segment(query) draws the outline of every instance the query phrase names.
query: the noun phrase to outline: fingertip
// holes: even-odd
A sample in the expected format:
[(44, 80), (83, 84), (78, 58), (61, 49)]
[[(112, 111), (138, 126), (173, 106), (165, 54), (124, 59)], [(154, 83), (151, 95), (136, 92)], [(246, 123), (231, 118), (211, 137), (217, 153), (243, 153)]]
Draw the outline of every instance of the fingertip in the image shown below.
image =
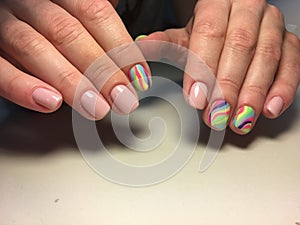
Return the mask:
[(275, 97), (270, 98), (270, 100), (266, 101), (263, 112), (266, 117), (272, 119), (278, 118), (281, 114), (283, 110), (284, 106), (284, 102), (282, 98), (283, 97), (277, 96), (273, 96)]
[(244, 105), (237, 110), (231, 124), (231, 129), (236, 133), (240, 135), (246, 135), (250, 133), (253, 130), (255, 123), (257, 115), (255, 114), (257, 113), (253, 107), (246, 105)]
[[(52, 90), (48, 88), (42, 87), (37, 87), (32, 93), (32, 99), (34, 103), (38, 106), (36, 109), (36, 110), (41, 111), (46, 113), (50, 113), (55, 111), (61, 106), (62, 102), (63, 99), (61, 94), (59, 92)], [(40, 109), (41, 106), (44, 109)]]
[(101, 94), (94, 92), (96, 91), (89, 90), (85, 92), (84, 92), (80, 99), (81, 105), (85, 112), (83, 115), (84, 116), (88, 119), (93, 120), (100, 120), (104, 118), (108, 113), (110, 111), (110, 107), (108, 103), (106, 101)]
[(149, 72), (148, 71), (144, 66), (140, 64), (135, 64), (128, 72), (128, 76), (129, 80), (136, 90), (141, 91), (143, 92), (148, 90), (152, 85), (152, 79)]

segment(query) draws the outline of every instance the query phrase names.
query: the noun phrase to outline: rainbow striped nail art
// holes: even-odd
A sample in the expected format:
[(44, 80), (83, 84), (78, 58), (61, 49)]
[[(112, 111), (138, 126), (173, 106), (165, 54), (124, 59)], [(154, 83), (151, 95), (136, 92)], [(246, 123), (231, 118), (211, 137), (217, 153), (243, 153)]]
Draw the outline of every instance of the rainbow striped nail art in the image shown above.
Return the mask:
[(223, 130), (226, 128), (228, 119), (229, 119), (230, 113), (230, 106), (226, 101), (222, 100), (216, 100), (211, 106), (211, 108), (209, 116), (209, 123), (211, 127), (217, 130)]
[(249, 133), (251, 131), (255, 116), (255, 112), (252, 107), (247, 106), (243, 106), (238, 110), (236, 115), (234, 119), (234, 126), (245, 134)]
[(132, 81), (133, 86), (139, 91), (144, 91), (148, 90), (151, 86), (152, 81), (149, 75), (142, 65), (138, 64), (136, 65), (129, 70), (128, 76), (131, 83)]

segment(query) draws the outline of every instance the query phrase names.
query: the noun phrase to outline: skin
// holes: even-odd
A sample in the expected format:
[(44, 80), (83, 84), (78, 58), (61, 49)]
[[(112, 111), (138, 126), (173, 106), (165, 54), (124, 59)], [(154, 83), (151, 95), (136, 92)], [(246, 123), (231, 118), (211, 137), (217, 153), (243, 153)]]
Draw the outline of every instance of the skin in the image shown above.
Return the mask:
[[(104, 81), (94, 76), (87, 77), (83, 75), (89, 65), (108, 51), (123, 44), (134, 43), (114, 9), (118, 1), (94, 0), (69, 1), (65, 0), (6, 0), (0, 2), (0, 95), (24, 107), (45, 113), (52, 112), (58, 109), (63, 100), (87, 118), (97, 120), (101, 119), (106, 115), (113, 103), (111, 96), (111, 90), (118, 84), (126, 85), (135, 96), (136, 94), (126, 75), (131, 66), (119, 69), (117, 59), (107, 57), (105, 62), (108, 67), (117, 68), (117, 72), (108, 81)], [(231, 105), (230, 117), (228, 123), (232, 130), (239, 134), (244, 134), (234, 126), (233, 121), (237, 110), (242, 106), (251, 106), (255, 111), (255, 122), (261, 113), (270, 118), (276, 118), (288, 108), (294, 97), (299, 84), (300, 76), (300, 46), (298, 37), (285, 31), (282, 14), (278, 9), (268, 4), (263, 0), (198, 0), (195, 6), (193, 15), (188, 24), (182, 29), (171, 29), (164, 32), (155, 32), (144, 39), (161, 40), (176, 43), (188, 48), (201, 58), (209, 67), (216, 78), (217, 83), (200, 76), (198, 80), (207, 85), (209, 96), (204, 105), (192, 105), (199, 109), (204, 110), (203, 119), (208, 125), (209, 105), (215, 100), (223, 98)], [(78, 97), (87, 90), (93, 90), (107, 106), (99, 110), (93, 115), (89, 114), (82, 106)], [(34, 91), (39, 88), (43, 88), (53, 92), (60, 98), (58, 104), (49, 108), (35, 102), (32, 97)], [(283, 102), (282, 110), (276, 115), (272, 114), (267, 106), (274, 97), (280, 97)], [(195, 81), (187, 72), (184, 76), (184, 92), (190, 94), (191, 88)], [(150, 71), (138, 49), (135, 49), (142, 65)], [(222, 88), (222, 94), (216, 91), (216, 83)], [(187, 71), (192, 68), (191, 62), (187, 59)], [(184, 96), (189, 102), (189, 95)], [(80, 88), (76, 89), (80, 82)]]
[[(198, 0), (195, 6), (193, 16), (185, 27), (181, 29), (170, 29), (163, 32), (155, 32), (141, 40), (157, 40), (175, 43), (187, 48), (193, 52), (205, 62), (215, 76), (215, 82), (204, 76), (199, 76), (196, 80), (205, 84), (208, 90), (208, 97), (205, 104), (192, 106), (204, 111), (203, 118), (207, 125), (211, 126), (208, 120), (210, 111), (210, 106), (215, 100), (224, 99), (228, 102), (231, 108), (227, 125), (238, 134), (246, 134), (234, 126), (234, 118), (239, 108), (245, 106), (251, 106), (255, 112), (253, 127), (261, 113), (268, 118), (277, 118), (289, 107), (295, 96), (300, 80), (300, 42), (297, 36), (285, 30), (283, 17), (280, 11), (275, 7), (262, 0)], [(196, 79), (185, 72), (183, 86), (186, 99), (189, 103), (189, 94)], [(282, 99), (282, 106), (277, 114), (271, 113), (269, 104), (274, 97)], [(188, 57), (186, 67), (186, 72), (194, 68)], [(217, 91), (217, 86), (221, 88), (222, 92)]]
[[(5, 0), (0, 2), (0, 95), (24, 107), (41, 112), (47, 113), (56, 111), (60, 106), (63, 100), (88, 119), (97, 120), (102, 119), (113, 105), (111, 94), (113, 87), (120, 85), (127, 86), (135, 97), (136, 93), (129, 81), (126, 74), (133, 65), (129, 65), (119, 70), (115, 59), (106, 57), (104, 73), (110, 68), (116, 71), (108, 81), (95, 76), (87, 77), (83, 75), (86, 70), (95, 60), (104, 55), (108, 51), (124, 44), (134, 43), (114, 8), (118, 1), (96, 0), (77, 0), (73, 1), (63, 0)], [(58, 103), (49, 107), (34, 102), (33, 93), (40, 87), (56, 94)], [(96, 94), (101, 107), (92, 115), (85, 110), (81, 103), (80, 97), (87, 91), (91, 91)], [(151, 71), (137, 47), (132, 50), (142, 65), (149, 71)]]

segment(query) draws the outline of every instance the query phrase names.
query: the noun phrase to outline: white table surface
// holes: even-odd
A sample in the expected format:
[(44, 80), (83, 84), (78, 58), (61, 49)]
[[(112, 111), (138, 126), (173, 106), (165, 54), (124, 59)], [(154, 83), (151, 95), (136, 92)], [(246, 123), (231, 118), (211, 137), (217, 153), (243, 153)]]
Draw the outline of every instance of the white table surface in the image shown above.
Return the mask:
[[(173, 177), (159, 184), (136, 188), (115, 184), (101, 177), (91, 169), (81, 156), (74, 139), (72, 128), (72, 116), (69, 107), (64, 107), (58, 112), (48, 116), (23, 110), (9, 105), (7, 118), (0, 123), (0, 225), (70, 225), (125, 225), (181, 224), (196, 225), (238, 224), (249, 225), (293, 225), (300, 221), (300, 95), (299, 91), (295, 102), (283, 116), (274, 121), (261, 118), (253, 132), (249, 136), (241, 137), (228, 131), (222, 148), (213, 164), (203, 173), (198, 172), (199, 162), (204, 153), (209, 130), (201, 125), (201, 136), (194, 155), (184, 168)], [(177, 140), (176, 134), (170, 131), (165, 143), (152, 152), (143, 154), (129, 152), (124, 148), (114, 143), (114, 139), (109, 141), (114, 157), (129, 163), (152, 163), (166, 156), (165, 147)], [(171, 130), (176, 116), (168, 104), (160, 102), (142, 106), (136, 113), (137, 120), (133, 121), (133, 126), (141, 122), (145, 113), (159, 114), (164, 117)], [(299, 11), (300, 1), (285, 0), (286, 5), (281, 7), (286, 15), (288, 24), (300, 24), (289, 12)], [(114, 136), (107, 122), (103, 121), (99, 125), (107, 127), (105, 137)], [(300, 32), (297, 26), (294, 32)]]

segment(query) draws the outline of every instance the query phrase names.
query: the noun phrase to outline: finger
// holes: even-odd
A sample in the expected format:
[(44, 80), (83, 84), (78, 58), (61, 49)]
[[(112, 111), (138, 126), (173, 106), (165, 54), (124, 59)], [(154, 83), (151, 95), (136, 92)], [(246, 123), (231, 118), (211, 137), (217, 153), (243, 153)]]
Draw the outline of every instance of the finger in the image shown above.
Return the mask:
[(215, 80), (215, 76), (213, 75), (217, 73), (217, 67), (222, 50), (226, 32), (228, 17), (229, 17), (230, 7), (229, 1), (225, 1), (221, 2), (216, 0), (204, 0), (198, 2), (195, 8), (193, 24), (190, 31), (191, 33), (189, 49), (199, 57), (203, 62), (207, 64), (211, 72), (207, 74), (203, 73), (203, 68), (199, 67), (193, 58), (193, 54), (190, 55), (187, 62), (186, 72), (184, 79), (184, 90), (189, 94), (189, 104), (199, 109), (204, 109), (207, 103), (207, 100), (213, 87)]
[(206, 123), (213, 128), (219, 130), (226, 128), (232, 112), (236, 105), (238, 99), (238, 95), (241, 87), (254, 54), (257, 43), (259, 32), (259, 30), (265, 7), (265, 1), (242, 0), (240, 1), (233, 1), (232, 5), (227, 29), (226, 38), (218, 66), (217, 77), (217, 84), (210, 100), (210, 103), (203, 115), (203, 118)]
[(29, 26), (14, 17), (5, 10), (0, 10), (0, 45), (3, 51), (7, 52), (12, 57), (22, 64), (25, 68), (37, 77), (54, 87), (63, 95), (63, 99), (71, 106), (72, 106), (84, 116), (90, 119), (101, 119), (107, 114), (110, 108), (102, 96), (92, 84), (73, 66), (42, 36)]
[[(114, 69), (112, 74), (107, 74), (106, 76), (102, 76), (107, 70), (100, 74), (101, 78), (95, 77), (89, 77), (90, 80), (102, 94), (115, 111), (122, 113), (128, 113), (132, 111), (137, 107), (136, 102), (137, 100), (135, 91), (131, 86), (128, 79), (121, 70), (117, 68), (113, 62), (107, 58), (104, 51), (80, 23), (80, 22), (65, 11), (60, 7), (49, 1), (40, 1), (37, 3), (30, 1), (23, 1), (22, 4), (17, 2), (11, 2), (11, 7), (19, 18), (33, 25), (35, 29), (45, 36), (73, 65), (83, 73), (97, 58), (103, 56), (106, 60), (106, 69), (111, 67)], [(127, 105), (120, 101), (116, 101), (116, 95), (120, 95), (120, 86), (122, 91), (123, 95), (130, 96), (134, 103), (130, 102)], [(40, 20), (41, 16), (45, 19)], [(134, 108), (130, 108), (134, 105)]]
[(49, 85), (36, 78), (29, 75), (19, 70), (12, 65), (7, 61), (0, 56), (0, 96), (1, 96), (19, 105), (29, 109), (45, 113), (55, 112), (61, 105), (62, 101), (62, 97), (60, 93)]
[(181, 68), (185, 66), (186, 64), (187, 53), (187, 49), (189, 45), (189, 35), (185, 27), (180, 29), (168, 29), (162, 32), (161, 31), (152, 33), (148, 35), (142, 35), (138, 36), (135, 40), (137, 44), (146, 58), (151, 61), (158, 61), (164, 59), (168, 59), (171, 63), (176, 65)]
[(267, 96), (264, 106), (263, 113), (266, 117), (271, 118), (276, 118), (282, 114), (291, 104), (295, 96), (300, 80), (300, 41), (298, 37), (292, 33), (286, 32), (284, 40), (282, 56), (278, 70), (277, 75), (273, 84)]
[[(106, 0), (77, 0), (73, 1), (59, 0), (52, 0), (65, 9), (75, 17), (79, 19), (84, 26), (100, 45), (109, 55), (112, 59), (124, 72), (133, 83), (137, 90), (141, 91), (145, 91), (149, 89), (151, 85), (151, 74), (150, 69), (143, 56), (136, 45), (135, 47), (133, 40), (126, 29), (124, 24), (111, 4)], [(110, 52), (108, 51), (115, 49), (115, 51)]]
[(282, 49), (283, 35), (285, 31), (283, 18), (279, 10), (272, 6), (268, 6), (262, 21), (258, 41), (253, 59), (248, 70), (245, 80), (241, 89), (239, 96), (236, 113), (232, 121), (231, 126), (232, 130), (240, 134), (247, 134), (253, 129), (254, 125), (262, 110), (267, 93), (274, 79), (278, 67)]

